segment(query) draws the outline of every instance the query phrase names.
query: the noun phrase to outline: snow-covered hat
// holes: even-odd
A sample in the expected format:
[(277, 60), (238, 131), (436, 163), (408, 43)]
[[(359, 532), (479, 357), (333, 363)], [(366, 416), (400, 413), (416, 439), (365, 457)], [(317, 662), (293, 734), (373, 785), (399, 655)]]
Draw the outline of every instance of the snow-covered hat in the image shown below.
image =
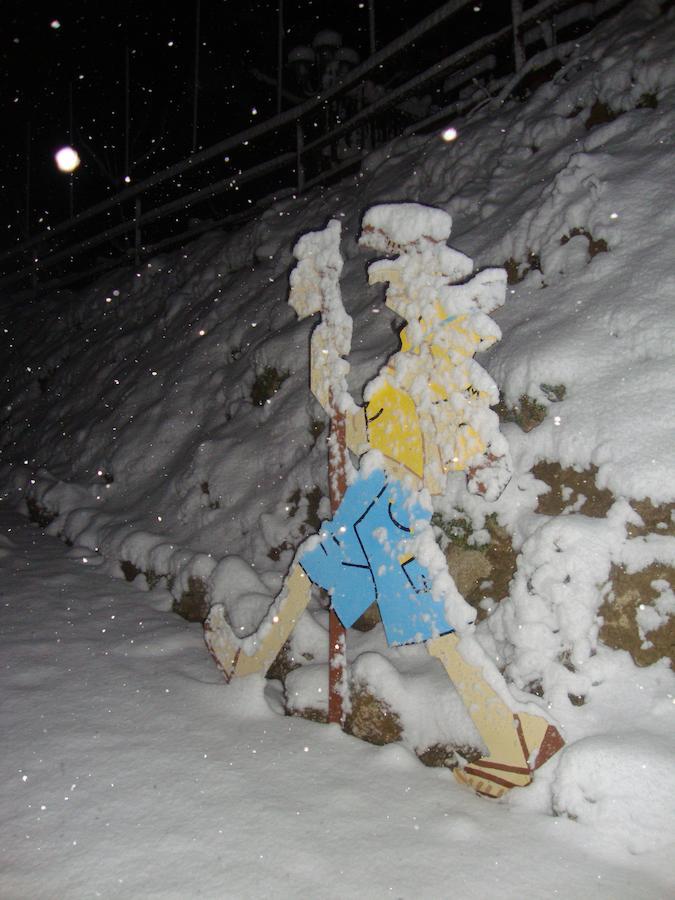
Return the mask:
[(438, 208), (416, 203), (397, 203), (376, 205), (367, 210), (362, 220), (362, 228), (358, 244), (382, 252), (400, 252), (400, 248), (417, 244), (422, 241), (429, 243), (445, 244), (451, 232), (452, 220), (448, 213)]

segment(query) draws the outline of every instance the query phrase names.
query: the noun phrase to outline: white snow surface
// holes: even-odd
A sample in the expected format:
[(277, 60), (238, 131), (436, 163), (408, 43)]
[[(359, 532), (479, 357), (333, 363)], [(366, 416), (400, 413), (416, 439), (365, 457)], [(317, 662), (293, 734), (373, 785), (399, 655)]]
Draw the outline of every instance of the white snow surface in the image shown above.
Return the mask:
[[(264, 681), (254, 676), (226, 686), (204, 651), (200, 628), (170, 613), (170, 595), (165, 590), (143, 591), (63, 553), (63, 545), (2, 505), (0, 511), (1, 636), (3, 645), (2, 744), (0, 787), (0, 894), (4, 900), (155, 897), (167, 900), (233, 898), (439, 898), (453, 885), (467, 898), (545, 896), (661, 899), (669, 894), (670, 857), (663, 843), (673, 779), (660, 781), (664, 750), (641, 741), (639, 775), (642, 809), (635, 826), (626, 818), (633, 805), (626, 793), (637, 783), (624, 745), (608, 736), (576, 743), (555, 789), (556, 803), (579, 819), (550, 816), (534, 786), (521, 794), (527, 806), (482, 800), (457, 784), (447, 770), (426, 768), (400, 743), (378, 748), (347, 736), (336, 727), (278, 715), (265, 697)], [(617, 800), (610, 796), (616, 763), (624, 780)], [(625, 842), (639, 842), (640, 855), (630, 852)], [(588, 790), (584, 779), (598, 772)]]
[[(3, 666), (0, 896), (13, 900), (48, 897), (355, 897), (524, 896), (659, 898), (673, 895), (675, 678), (664, 660), (644, 668), (598, 642), (598, 614), (612, 565), (636, 572), (654, 563), (675, 566), (675, 538), (666, 533), (630, 539), (626, 528), (638, 518), (628, 501), (675, 502), (675, 321), (673, 136), (675, 132), (675, 11), (639, 1), (583, 39), (558, 73), (524, 102), (509, 99), (451, 123), (459, 135), (451, 144), (434, 135), (402, 138), (370, 155), (358, 175), (330, 188), (278, 203), (237, 233), (213, 232), (181, 251), (157, 256), (134, 271), (116, 270), (89, 289), (0, 305), (2, 391), (0, 449), (0, 636)], [(447, 260), (493, 270), (511, 260), (524, 278), (507, 287), (506, 303), (493, 314), (503, 339), (477, 358), (511, 405), (526, 393), (548, 409), (543, 423), (527, 434), (511, 423), (501, 428), (513, 461), (513, 478), (494, 504), (469, 493), (462, 473), (450, 476), (436, 511), (470, 518), (478, 540), (490, 512), (509, 530), (520, 558), (508, 596), (477, 628), (476, 637), (506, 675), (518, 703), (540, 704), (560, 727), (568, 746), (538, 771), (533, 785), (495, 804), (457, 786), (448, 771), (423, 768), (412, 752), (439, 743), (477, 740), (471, 721), (436, 661), (420, 647), (386, 648), (381, 625), (366, 634), (349, 631), (347, 651), (353, 674), (401, 712), (402, 743), (379, 749), (312, 722), (282, 716), (281, 684), (253, 677), (227, 686), (205, 651), (200, 628), (173, 615), (170, 604), (197, 578), (244, 639), (264, 622), (300, 542), (328, 515), (324, 413), (309, 392), (309, 337), (316, 319), (298, 319), (287, 301), (297, 239), (335, 219), (341, 223), (342, 292), (352, 349), (342, 373), (354, 400), (398, 345), (381, 287), (366, 282), (367, 249), (358, 245), (363, 210), (379, 204), (423, 203), (436, 208), (416, 223), (440, 241), (452, 222)], [(545, 487), (530, 471), (542, 459), (581, 469), (597, 466), (597, 483), (615, 498), (606, 518), (588, 518), (577, 507), (553, 519), (533, 512)], [(327, 660), (327, 616), (315, 597), (291, 637), (290, 651), (303, 665), (286, 685), (295, 706), (320, 706)], [(669, 583), (656, 580), (657, 600), (637, 617), (643, 636), (674, 613)], [(25, 520), (26, 498), (57, 515), (44, 535)], [(278, 377), (260, 406), (251, 401), (253, 384), (274, 369)], [(125, 584), (121, 563), (128, 562), (160, 583), (150, 592), (143, 575)], [(586, 128), (596, 101), (613, 110), (614, 120)], [(541, 699), (525, 690), (537, 681)], [(558, 401), (549, 386), (565, 385)]]

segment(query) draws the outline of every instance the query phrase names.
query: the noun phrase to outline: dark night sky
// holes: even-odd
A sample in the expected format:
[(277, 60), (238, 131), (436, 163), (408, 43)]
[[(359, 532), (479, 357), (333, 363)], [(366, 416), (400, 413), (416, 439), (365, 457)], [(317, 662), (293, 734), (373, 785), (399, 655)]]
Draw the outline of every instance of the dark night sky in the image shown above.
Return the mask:
[[(167, 2), (72, 0), (33, 3), (26, 0), (3, 0), (4, 26), (0, 45), (5, 76), (0, 97), (4, 126), (0, 132), (3, 162), (0, 185), (4, 198), (0, 245), (12, 244), (21, 236), (25, 222), (28, 133), (30, 127), (31, 231), (66, 218), (68, 209), (67, 177), (56, 170), (52, 153), (69, 141), (70, 95), (72, 89), (73, 142), (84, 159), (75, 181), (75, 207), (80, 209), (119, 189), (124, 172), (125, 116), (125, 58), (129, 47), (131, 159), (141, 160), (131, 171), (136, 181), (188, 155), (192, 134), (196, 0), (188, 0), (171, 13)], [(276, 74), (277, 42), (277, 0), (201, 0), (199, 145), (207, 146), (275, 113), (275, 90), (254, 76), (254, 68), (273, 78)], [(308, 42), (323, 27), (341, 31), (344, 43), (366, 56), (368, 45), (368, 0), (284, 0), (285, 49)], [(442, 4), (440, 0), (375, 0), (377, 47), (384, 45)]]

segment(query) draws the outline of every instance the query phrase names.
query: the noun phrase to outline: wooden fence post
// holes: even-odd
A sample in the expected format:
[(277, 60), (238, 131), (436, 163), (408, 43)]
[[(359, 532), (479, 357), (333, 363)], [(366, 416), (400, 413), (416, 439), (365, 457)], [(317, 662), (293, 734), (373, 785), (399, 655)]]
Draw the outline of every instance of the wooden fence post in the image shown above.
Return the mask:
[[(330, 422), (330, 431), (328, 441), (328, 477), (331, 512), (333, 517), (337, 512), (347, 487), (346, 476), (346, 423), (344, 413), (336, 408), (332, 388), (329, 392)], [(328, 722), (342, 725), (344, 717), (343, 697), (346, 661), (346, 630), (332, 607), (329, 613), (329, 677)]]
[(305, 183), (305, 176), (304, 167), (302, 159), (302, 155), (304, 148), (304, 138), (301, 121), (299, 118), (296, 122), (296, 163), (297, 187), (299, 192), (303, 191)]
[[(109, 198), (80, 211), (74, 221), (72, 216), (51, 228), (48, 233), (29, 236), (30, 217), (26, 212), (30, 207), (30, 132), (26, 136), (26, 209), (24, 213), (25, 241), (0, 251), (0, 283), (3, 287), (31, 278), (33, 266), (30, 261), (17, 272), (15, 263), (5, 266), (5, 262), (40, 245), (43, 240), (63, 235), (68, 246), (52, 253), (44, 252), (40, 260), (41, 279), (45, 280), (51, 267), (63, 259), (75, 259), (77, 254), (125, 234), (126, 249), (131, 250), (129, 234), (137, 224), (127, 215), (132, 199), (143, 192), (147, 198), (144, 210), (146, 223), (164, 221), (170, 213), (201, 201), (207, 191), (210, 198), (231, 188), (231, 178), (221, 178), (206, 188), (193, 190), (173, 201), (157, 205), (150, 202), (148, 191), (254, 140), (282, 133), (287, 151), (279, 155), (276, 140), (270, 141), (272, 155), (266, 162), (253, 166), (242, 173), (249, 181), (271, 172), (296, 166), (295, 191), (304, 192), (308, 186), (324, 182), (331, 172), (319, 171), (320, 165), (310, 166), (310, 178), (303, 162), (305, 157), (313, 159), (320, 148), (358, 130), (363, 136), (362, 152), (372, 150), (382, 136), (372, 132), (376, 123), (386, 118), (384, 114), (406, 96), (414, 94), (449, 70), (454, 92), (466, 83), (467, 63), (502, 41), (512, 41), (515, 71), (521, 73), (527, 61), (525, 34), (535, 26), (541, 29), (548, 47), (556, 44), (554, 12), (561, 6), (561, 0), (541, 0), (524, 8), (523, 0), (511, 0), (511, 20), (494, 32), (453, 53), (381, 96), (373, 98), (348, 121), (342, 122), (329, 134), (314, 135), (311, 127), (306, 140), (303, 132), (302, 117), (309, 123), (331, 104), (336, 96), (357, 90), (372, 73), (377, 74), (384, 64), (396, 59), (397, 55), (467, 6), (468, 0), (447, 0), (416, 25), (358, 65), (338, 83), (314, 96), (303, 100), (300, 105), (201, 150)], [(82, 241), (75, 241), (73, 229), (111, 209), (119, 209), (124, 219), (122, 225), (107, 228)], [(455, 103), (433, 116), (425, 116), (415, 124), (420, 127), (456, 114)], [(469, 70), (490, 71), (493, 66), (490, 54), (471, 63)], [(611, 12), (626, 5), (626, 0), (603, 0), (601, 6)], [(135, 255), (140, 257), (141, 235), (135, 234)], [(586, 5), (563, 4), (572, 12)], [(374, 22), (370, 19), (370, 37), (374, 40)], [(375, 0), (368, 0), (369, 10), (374, 12)], [(296, 132), (296, 148), (292, 147), (294, 123)], [(412, 133), (414, 126), (407, 126), (402, 134)], [(73, 176), (69, 176), (69, 188), (74, 184)], [(340, 168), (350, 160), (341, 160)]]
[(522, 0), (511, 0), (513, 38), (514, 56), (514, 64), (516, 73), (522, 69), (526, 60), (523, 36), (521, 32), (522, 8)]
[(140, 197), (137, 197), (135, 201), (134, 222), (135, 225), (134, 230), (134, 260), (136, 265), (140, 264), (141, 235), (140, 219), (141, 215), (141, 202)]

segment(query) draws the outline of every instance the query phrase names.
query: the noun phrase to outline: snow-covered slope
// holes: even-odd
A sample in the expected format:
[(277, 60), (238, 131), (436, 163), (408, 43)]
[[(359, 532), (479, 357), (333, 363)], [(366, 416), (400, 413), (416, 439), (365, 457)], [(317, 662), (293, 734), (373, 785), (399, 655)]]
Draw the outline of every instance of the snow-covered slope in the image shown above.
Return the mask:
[[(496, 315), (504, 339), (480, 360), (502, 389), (504, 427), (516, 475), (494, 505), (468, 494), (462, 475), (452, 476), (436, 507), (440, 522), (463, 521), (470, 547), (489, 539), (488, 524), (499, 522), (519, 559), (503, 595), (484, 585), (479, 636), (521, 696), (546, 704), (573, 747), (540, 773), (549, 806), (596, 823), (613, 821), (612, 800), (600, 777), (584, 788), (582, 773), (649, 754), (648, 738), (672, 735), (674, 680), (665, 649), (638, 670), (633, 660), (656, 646), (655, 632), (672, 621), (675, 556), (675, 392), (672, 236), (675, 230), (675, 184), (672, 174), (675, 121), (675, 20), (655, 3), (639, 2), (580, 42), (553, 78), (524, 102), (508, 98), (455, 125), (459, 137), (447, 144), (437, 135), (402, 139), (370, 156), (357, 177), (328, 190), (277, 204), (240, 233), (212, 233), (183, 251), (150, 260), (137, 271), (119, 271), (75, 295), (58, 294), (20, 307), (6, 300), (2, 309), (3, 427), (0, 469), (5, 499), (28, 498), (34, 515), (56, 515), (49, 527), (115, 574), (163, 576), (177, 601), (223, 602), (244, 630), (253, 630), (279, 587), (298, 543), (327, 511), (324, 415), (308, 391), (309, 321), (298, 322), (287, 302), (292, 246), (300, 233), (342, 219), (343, 297), (355, 324), (349, 384), (355, 397), (399, 343), (381, 291), (365, 284), (366, 255), (356, 243), (362, 212), (376, 202), (417, 201), (441, 207), (454, 217), (450, 243), (484, 266), (506, 265), (511, 279), (506, 304)], [(419, 751), (434, 743), (471, 743), (470, 723), (450, 687), (415, 647), (386, 651), (380, 625), (349, 639), (354, 671), (400, 713), (405, 741)], [(292, 651), (314, 660), (292, 674), (295, 707), (320, 705), (314, 685), (325, 675), (325, 612), (316, 606), (297, 628)], [(601, 627), (625, 580), (644, 572), (646, 591), (631, 608), (638, 642), (632, 656)], [(640, 772), (632, 774), (631, 798), (641, 797)], [(251, 576), (219, 578), (226, 556), (229, 570)], [(421, 683), (425, 702), (408, 702)], [(254, 593), (259, 606), (238, 602)], [(660, 773), (662, 755), (649, 757)], [(602, 739), (611, 731), (621, 746)]]

